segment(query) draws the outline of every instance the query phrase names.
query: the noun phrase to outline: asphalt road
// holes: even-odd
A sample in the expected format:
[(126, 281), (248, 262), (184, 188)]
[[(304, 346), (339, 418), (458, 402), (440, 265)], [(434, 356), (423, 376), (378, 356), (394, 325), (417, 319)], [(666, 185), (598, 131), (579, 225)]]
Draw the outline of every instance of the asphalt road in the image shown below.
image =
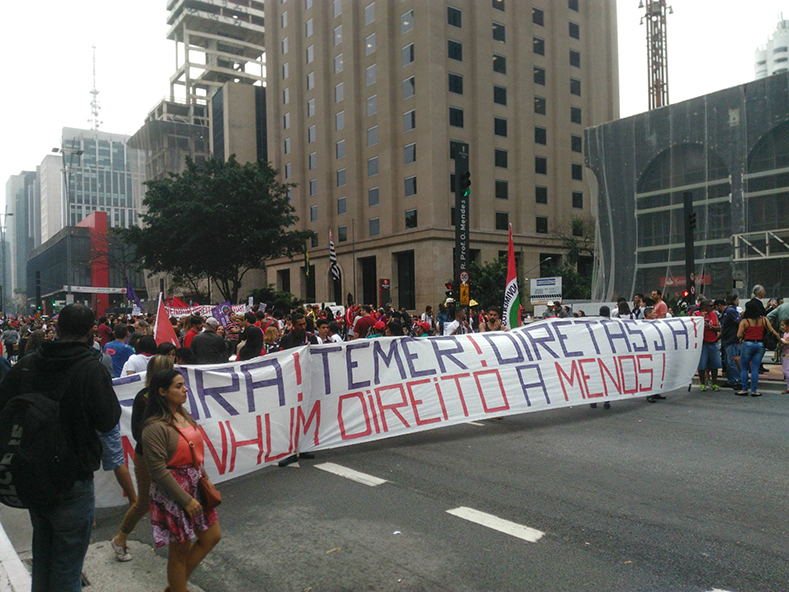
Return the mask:
[[(615, 403), (610, 410), (581, 407), (492, 420), (319, 453), (316, 458), (288, 468), (273, 467), (221, 486), (225, 501), (219, 512), (224, 539), (192, 577), (207, 592), (314, 591), (559, 591), (784, 591), (789, 589), (789, 530), (788, 493), (789, 396), (768, 392), (762, 398), (736, 397), (728, 391), (700, 393), (695, 386), (692, 392), (677, 392), (655, 405), (639, 400)], [(462, 506), (545, 533), (534, 543), (447, 513)], [(387, 481), (374, 487), (316, 468), (329, 462)], [(102, 510), (95, 539), (108, 539), (120, 520), (120, 511)], [(133, 538), (151, 543), (148, 521), (141, 524)]]

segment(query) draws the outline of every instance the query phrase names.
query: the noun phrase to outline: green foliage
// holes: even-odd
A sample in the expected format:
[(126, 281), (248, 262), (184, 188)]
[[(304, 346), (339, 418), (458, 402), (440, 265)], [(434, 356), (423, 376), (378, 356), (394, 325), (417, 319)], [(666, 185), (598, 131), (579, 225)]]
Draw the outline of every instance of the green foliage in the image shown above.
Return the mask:
[(561, 242), (565, 252), (559, 265), (549, 262), (541, 275), (546, 277), (557, 276), (562, 276), (563, 299), (591, 299), (592, 277), (592, 259), (594, 255), (594, 241), (595, 223), (593, 218), (573, 217), (570, 224), (557, 229), (556, 233)]
[(127, 229), (124, 238), (135, 246), (142, 267), (153, 273), (166, 272), (192, 282), (207, 276), (217, 284), (224, 299), (236, 302), (244, 275), (251, 269), (263, 269), (267, 260), (302, 252), (313, 232), (291, 230), (297, 219), (287, 197), (288, 185), (277, 182), (276, 171), (267, 163), (238, 163), (232, 155), (226, 162), (214, 157), (198, 165), (188, 158), (186, 170), (181, 174), (170, 174), (168, 178), (147, 182), (147, 193), (143, 203), (147, 212), (141, 216), (144, 226)]
[(481, 307), (486, 309), (494, 305), (500, 307), (504, 304), (504, 291), (507, 280), (507, 257), (500, 257), (494, 260), (480, 265), (475, 262), (470, 263), (469, 272), (471, 279), (470, 297), (478, 302)]
[(292, 293), (288, 292), (277, 291), (274, 286), (270, 284), (266, 287), (255, 289), (250, 294), (256, 303), (261, 302), (267, 304), (267, 310), (279, 310), (284, 312), (288, 312), (302, 305), (303, 301), (295, 297)]

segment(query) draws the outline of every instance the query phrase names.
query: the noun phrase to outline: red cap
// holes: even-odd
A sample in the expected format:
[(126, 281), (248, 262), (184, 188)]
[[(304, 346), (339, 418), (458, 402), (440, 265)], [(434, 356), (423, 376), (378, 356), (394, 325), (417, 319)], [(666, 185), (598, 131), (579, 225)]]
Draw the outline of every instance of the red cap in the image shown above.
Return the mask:
[(378, 330), (385, 330), (386, 326), (384, 322), (382, 321), (378, 321), (374, 324), (373, 329)]

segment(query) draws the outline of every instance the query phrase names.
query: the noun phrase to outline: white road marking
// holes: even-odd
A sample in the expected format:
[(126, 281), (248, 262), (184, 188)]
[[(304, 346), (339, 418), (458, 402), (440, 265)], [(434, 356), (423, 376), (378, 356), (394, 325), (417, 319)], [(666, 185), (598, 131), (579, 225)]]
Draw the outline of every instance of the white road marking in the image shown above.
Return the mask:
[(387, 481), (334, 463), (324, 463), (315, 465), (316, 468), (372, 487), (380, 485), (387, 482)]
[(729, 592), (729, 591), (721, 589), (719, 589), (715, 588), (717, 589), (713, 589), (709, 592)]
[(473, 421), (469, 421), (464, 423), (471, 425), (483, 427), (486, 424), (479, 422)]
[(468, 507), (460, 507), (446, 511), (447, 513), (518, 538), (531, 542), (537, 542), (545, 533), (538, 530), (503, 519), (497, 517)]

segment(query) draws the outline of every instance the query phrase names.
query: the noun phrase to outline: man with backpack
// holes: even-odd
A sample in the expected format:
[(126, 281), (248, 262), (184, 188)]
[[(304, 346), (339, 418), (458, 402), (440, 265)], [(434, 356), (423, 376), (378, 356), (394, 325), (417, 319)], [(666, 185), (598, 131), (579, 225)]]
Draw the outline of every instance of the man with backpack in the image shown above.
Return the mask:
[(94, 493), (93, 472), (99, 468), (102, 447), (96, 432), (108, 432), (117, 425), (121, 412), (109, 374), (87, 345), (96, 318), (90, 309), (80, 304), (70, 304), (59, 314), (57, 341), (46, 341), (38, 351), (21, 359), (9, 372), (0, 385), (0, 499), (6, 505), (28, 508), (33, 528), (33, 590), (80, 591), (82, 567), (90, 540), (94, 515)]

